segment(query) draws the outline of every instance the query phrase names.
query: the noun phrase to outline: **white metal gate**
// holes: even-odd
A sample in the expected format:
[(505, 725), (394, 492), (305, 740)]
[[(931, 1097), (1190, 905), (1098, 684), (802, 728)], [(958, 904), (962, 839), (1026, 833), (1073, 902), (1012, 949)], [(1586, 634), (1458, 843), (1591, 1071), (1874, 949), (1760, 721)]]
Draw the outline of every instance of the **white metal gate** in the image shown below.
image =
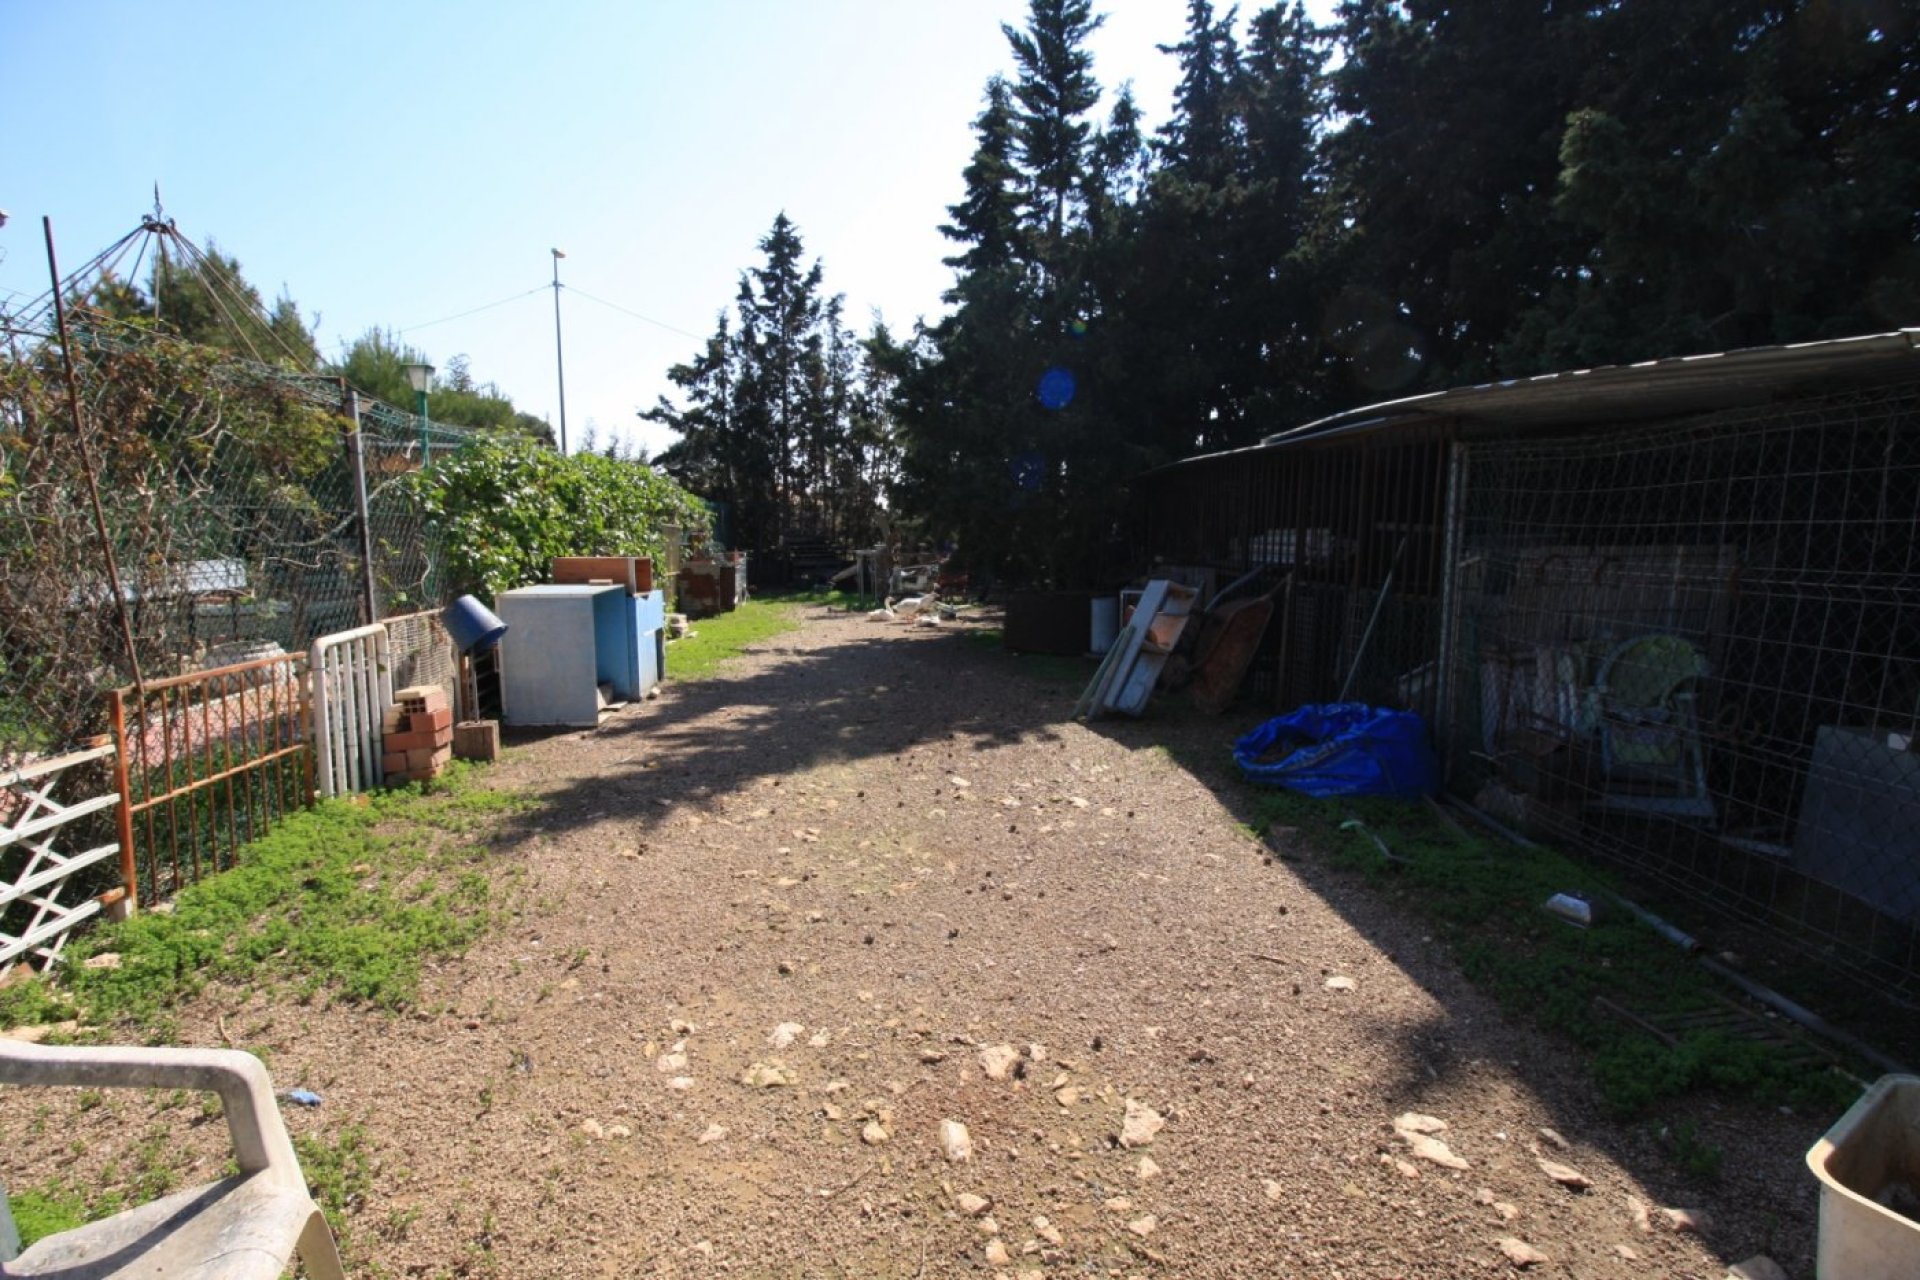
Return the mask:
[(70, 803), (53, 798), (64, 774), (78, 766), (114, 756), (116, 750), (110, 743), (27, 764), (0, 774), (0, 976), (6, 975), (24, 956), (37, 955), (49, 964), (56, 961), (71, 929), (100, 910), (99, 900), (89, 897), (62, 902), (63, 893), (71, 892), (69, 877), (119, 852), (118, 840), (73, 853), (61, 849), (61, 828), (88, 815), (112, 808), (121, 801), (116, 790)]
[(372, 789), (381, 783), (382, 716), (394, 699), (387, 628), (378, 623), (319, 638), (312, 644), (309, 667), (312, 684), (313, 739), (318, 793), (324, 797)]

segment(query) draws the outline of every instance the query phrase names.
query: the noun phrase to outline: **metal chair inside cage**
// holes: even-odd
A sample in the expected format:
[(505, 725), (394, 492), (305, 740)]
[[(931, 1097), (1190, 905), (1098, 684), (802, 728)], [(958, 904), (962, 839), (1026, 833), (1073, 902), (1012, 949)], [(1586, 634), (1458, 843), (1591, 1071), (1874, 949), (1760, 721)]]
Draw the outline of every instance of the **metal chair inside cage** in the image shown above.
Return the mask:
[(283, 1274), (296, 1251), (312, 1280), (345, 1280), (331, 1230), (310, 1195), (274, 1099), (270, 1078), (258, 1058), (240, 1051), (166, 1048), (52, 1047), (0, 1039), (0, 1085), (182, 1089), (216, 1093), (221, 1097), (239, 1173), (156, 1200), (94, 1223), (43, 1238), (12, 1260), (0, 1255), (0, 1277), (59, 1277), (63, 1280), (196, 1276), (217, 1280), (273, 1280)]
[(1617, 644), (1601, 662), (1592, 691), (1607, 790), (1596, 801), (1603, 808), (1712, 822), (1717, 816), (1708, 785), (1696, 707), (1697, 683), (1709, 673), (1709, 662), (1689, 640), (1669, 634), (1644, 634)]

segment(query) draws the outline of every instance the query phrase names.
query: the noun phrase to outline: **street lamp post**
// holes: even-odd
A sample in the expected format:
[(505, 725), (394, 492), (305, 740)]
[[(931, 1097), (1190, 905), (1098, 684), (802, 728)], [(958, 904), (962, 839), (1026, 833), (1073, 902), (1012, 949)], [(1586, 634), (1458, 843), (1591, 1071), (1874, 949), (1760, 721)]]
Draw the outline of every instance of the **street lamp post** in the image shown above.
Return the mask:
[(424, 470), (430, 459), (430, 442), (428, 412), (428, 393), (434, 367), (422, 362), (406, 364), (405, 369), (408, 380), (416, 395), (416, 412), (420, 423), (421, 465)]
[(568, 451), (564, 383), (564, 366), (561, 327), (560, 291), (561, 285), (558, 276), (558, 262), (567, 255), (556, 247), (550, 250), (553, 260), (553, 278), (556, 348), (556, 364), (558, 379), (560, 451), (564, 457)]

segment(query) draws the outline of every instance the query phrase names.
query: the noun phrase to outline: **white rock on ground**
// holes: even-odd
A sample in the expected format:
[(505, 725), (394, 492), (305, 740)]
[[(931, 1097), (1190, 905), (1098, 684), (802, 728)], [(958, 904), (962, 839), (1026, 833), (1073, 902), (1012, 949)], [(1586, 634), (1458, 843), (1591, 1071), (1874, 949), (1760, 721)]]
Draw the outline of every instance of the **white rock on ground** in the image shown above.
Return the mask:
[(997, 1267), (1003, 1267), (1009, 1265), (1011, 1261), (1011, 1256), (1005, 1244), (997, 1238), (988, 1242), (985, 1248), (985, 1258), (989, 1265)]
[(715, 1122), (708, 1125), (697, 1140), (698, 1145), (707, 1145), (724, 1140), (730, 1132), (727, 1127)]
[(1542, 1172), (1553, 1181), (1572, 1190), (1585, 1190), (1591, 1187), (1591, 1181), (1585, 1175), (1569, 1166), (1541, 1158), (1538, 1163)]
[(805, 1029), (803, 1024), (792, 1022), (782, 1022), (775, 1027), (768, 1037), (768, 1043), (776, 1050), (785, 1049), (792, 1045)]
[(1402, 1133), (1402, 1137), (1413, 1156), (1447, 1169), (1462, 1171), (1470, 1167), (1468, 1160), (1451, 1151), (1447, 1144), (1435, 1138), (1419, 1133)]
[(1726, 1280), (1789, 1280), (1787, 1273), (1777, 1262), (1764, 1255), (1757, 1255), (1733, 1266), (1728, 1270)]
[(1449, 1127), (1448, 1122), (1437, 1117), (1415, 1112), (1407, 1112), (1395, 1117), (1392, 1123), (1396, 1132), (1432, 1135), (1446, 1131)]
[(990, 1080), (1003, 1081), (1007, 1079), (1020, 1059), (1019, 1051), (1010, 1044), (997, 1044), (980, 1050), (979, 1059), (982, 1069)]
[(990, 1205), (990, 1200), (985, 1197), (972, 1193), (961, 1193), (956, 1198), (956, 1203), (961, 1210), (971, 1216), (977, 1216), (984, 1212)]
[(941, 1120), (939, 1128), (939, 1137), (945, 1157), (948, 1161), (956, 1163), (970, 1160), (973, 1150), (969, 1133), (965, 1124), (949, 1119)]
[(1126, 1148), (1135, 1148), (1149, 1145), (1166, 1124), (1164, 1118), (1153, 1108), (1129, 1098), (1125, 1103), (1125, 1111), (1120, 1138), (1121, 1145)]
[(1549, 1261), (1546, 1255), (1534, 1247), (1515, 1237), (1504, 1237), (1497, 1242), (1500, 1250), (1516, 1268), (1523, 1269)]

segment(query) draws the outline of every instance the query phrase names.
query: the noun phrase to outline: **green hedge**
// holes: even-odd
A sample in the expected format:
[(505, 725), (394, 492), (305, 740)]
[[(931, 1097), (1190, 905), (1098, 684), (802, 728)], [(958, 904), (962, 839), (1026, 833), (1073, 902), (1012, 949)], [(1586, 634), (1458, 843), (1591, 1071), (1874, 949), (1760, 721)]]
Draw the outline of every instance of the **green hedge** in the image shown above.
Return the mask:
[(499, 591), (548, 579), (551, 558), (564, 555), (645, 555), (659, 559), (663, 553), (662, 526), (706, 523), (705, 505), (672, 480), (643, 464), (586, 453), (564, 456), (530, 442), (502, 439), (477, 441), (415, 476), (412, 482), (447, 555), (447, 581), (456, 593), (471, 593), (490, 603)]

